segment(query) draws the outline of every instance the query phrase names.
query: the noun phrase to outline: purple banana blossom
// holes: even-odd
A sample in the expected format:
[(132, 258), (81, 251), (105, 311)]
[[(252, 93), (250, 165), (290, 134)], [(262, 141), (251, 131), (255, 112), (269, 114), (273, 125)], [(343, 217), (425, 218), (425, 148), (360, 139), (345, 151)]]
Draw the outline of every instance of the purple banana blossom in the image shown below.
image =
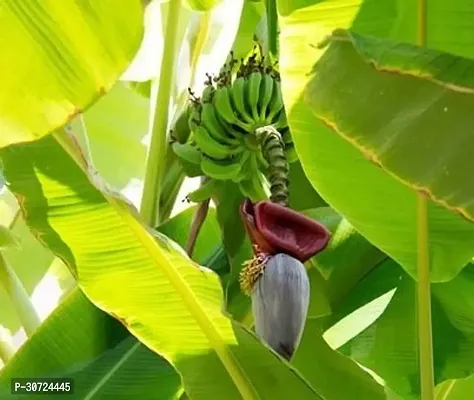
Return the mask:
[(248, 234), (256, 251), (272, 255), (280, 253), (285, 253), (297, 259), (303, 263), (325, 248), (330, 238), (330, 233), (324, 226), (300, 213), (291, 209), (269, 201), (261, 201), (254, 204), (248, 199), (241, 205), (241, 215)]
[(310, 283), (303, 263), (325, 248), (330, 238), (330, 232), (323, 226), (309, 218), (293, 210), (269, 201), (262, 201), (254, 204), (247, 200), (241, 206), (241, 215), (254, 249), (254, 258), (247, 262), (241, 273), (241, 289), (252, 297), (252, 309), (255, 321), (255, 330), (258, 336), (283, 357), (290, 360), (298, 346), (304, 329), (310, 298)]

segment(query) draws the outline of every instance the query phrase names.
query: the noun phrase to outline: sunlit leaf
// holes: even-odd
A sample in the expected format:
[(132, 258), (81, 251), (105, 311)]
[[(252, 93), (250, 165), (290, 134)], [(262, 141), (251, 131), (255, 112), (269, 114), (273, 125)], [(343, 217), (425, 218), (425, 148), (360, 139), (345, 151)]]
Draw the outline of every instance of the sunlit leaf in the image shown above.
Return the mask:
[[(71, 124), (72, 131), (78, 139), (90, 160), (106, 181), (119, 190), (138, 206), (140, 202), (143, 185), (147, 148), (144, 140), (148, 127), (149, 101), (121, 82), (117, 82), (111, 90), (84, 113), (73, 120)], [(117, 159), (121, 160), (117, 164)]]
[(19, 245), (18, 238), (12, 233), (8, 227), (1, 225), (0, 226), (0, 249), (4, 250), (3, 249), (11, 247), (18, 247)]
[(207, 11), (211, 9), (223, 1), (221, 0), (185, 0), (185, 4), (191, 8), (192, 9), (198, 11)]
[(85, 297), (79, 289), (75, 289), (42, 325), (36, 333), (16, 354), (5, 369), (0, 372), (0, 398), (10, 398), (10, 381), (12, 377), (60, 377), (73, 378), (75, 383), (74, 398), (101, 399), (129, 399), (136, 396), (141, 399), (172, 398), (181, 388), (179, 376), (167, 362), (147, 348), (131, 335), (127, 331), (120, 323), (97, 308)]
[(337, 400), (357, 399), (376, 400), (381, 400), (385, 399), (383, 387), (379, 384), (365, 371), (357, 365), (354, 361), (331, 349), (322, 337), (322, 331), (321, 322), (317, 319), (311, 318), (307, 321), (301, 344), (295, 356), (293, 363), (295, 367), (302, 371), (306, 377), (311, 383), (326, 399)]
[[(295, 14), (281, 19), (281, 71), (283, 82), (282, 88), (294, 142), (306, 175), (322, 197), (348, 220), (366, 238), (401, 264), (412, 276), (416, 276), (416, 192), (397, 180), (375, 165), (349, 143), (336, 134), (313, 114), (311, 105), (307, 100), (311, 93), (311, 82), (314, 78), (311, 72), (324, 51), (314, 48), (336, 24), (350, 27), (353, 17), (357, 14), (354, 24), (358, 30), (375, 31), (377, 27), (388, 35), (381, 20), (377, 20), (377, 25), (370, 25), (368, 21), (382, 7), (375, 4), (349, 6), (340, 2), (339, 7), (324, 8), (325, 2), (313, 2), (311, 7), (299, 9)], [(436, 281), (445, 281), (453, 278), (472, 256), (474, 241), (474, 225), (430, 201), (428, 205), (431, 270), (431, 280)], [(395, 14), (399, 23), (403, 22), (402, 14)], [(339, 96), (338, 101), (344, 102), (344, 96)]]
[[(419, 383), (416, 311), (416, 283), (394, 262), (389, 260), (370, 272), (364, 280), (350, 294), (341, 305), (350, 320), (352, 311), (384, 293), (395, 291), (384, 312), (376, 321), (343, 346), (341, 350), (372, 370), (387, 382), (389, 386), (405, 399), (418, 398), (420, 389)], [(454, 279), (445, 283), (432, 284), (432, 316), (435, 376), (436, 383), (449, 379), (466, 377), (474, 372), (474, 338), (472, 328), (474, 321), (473, 303), (474, 269), (470, 264)], [(369, 318), (373, 311), (367, 308), (365, 314)]]
[[(474, 218), (473, 198), (474, 193), (470, 185), (465, 185), (466, 171), (474, 145), (474, 141), (466, 127), (473, 123), (467, 110), (474, 106), (474, 80), (469, 72), (474, 70), (474, 61), (440, 52), (342, 32), (334, 33), (330, 46), (315, 67), (306, 92), (306, 102), (316, 116), (361, 150), (365, 156), (395, 175), (410, 187), (424, 192), (436, 202), (470, 218)], [(364, 106), (369, 103), (374, 105), (368, 108)]]
[[(291, 395), (303, 398), (319, 398), (315, 391), (293, 370), (240, 325), (232, 322), (222, 314), (222, 292), (217, 275), (190, 262), (176, 244), (164, 236), (155, 234), (153, 238), (131, 211), (130, 207), (110, 194), (104, 194), (91, 185), (86, 176), (51, 136), (30, 144), (14, 146), (4, 150), (1, 154), (10, 188), (16, 195), (23, 197), (23, 208), (31, 230), (42, 236), (43, 242), (66, 261), (73, 271), (77, 271), (81, 287), (89, 298), (102, 309), (114, 315), (142, 342), (172, 363), (183, 378), (183, 384), (190, 397), (207, 399), (214, 397), (233, 399), (241, 397), (233, 379), (240, 383), (240, 391), (244, 387), (273, 399), (284, 399)], [(66, 147), (68, 142), (63, 135), (61, 140)], [(225, 360), (231, 376), (221, 360)], [(230, 359), (225, 359), (225, 354), (231, 354)]]
[(118, 8), (113, 0), (76, 2), (51, 0), (47, 1), (32, 0), (27, 2), (7, 1), (2, 3), (0, 15), (2, 57), (0, 63), (0, 74), (4, 77), (0, 99), (0, 128), (2, 132), (0, 139), (0, 147), (16, 142), (33, 140), (45, 135), (61, 125), (85, 108), (100, 95), (109, 90), (132, 58), (139, 45), (142, 33), (142, 6), (139, 0), (124, 0)]

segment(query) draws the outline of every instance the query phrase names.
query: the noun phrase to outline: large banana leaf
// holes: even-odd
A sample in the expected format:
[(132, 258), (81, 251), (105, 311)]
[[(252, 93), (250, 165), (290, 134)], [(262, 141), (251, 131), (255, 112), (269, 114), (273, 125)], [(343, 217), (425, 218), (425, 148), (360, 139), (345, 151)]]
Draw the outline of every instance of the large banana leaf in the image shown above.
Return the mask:
[(296, 368), (302, 371), (315, 388), (327, 399), (334, 400), (360, 399), (369, 400), (384, 400), (385, 396), (383, 387), (375, 381), (369, 373), (365, 371), (355, 362), (349, 358), (330, 348), (322, 336), (322, 321), (315, 318), (311, 318), (307, 320), (304, 333), (301, 344), (296, 353), (293, 362)]
[(79, 289), (75, 289), (48, 318), (35, 333), (16, 354), (0, 374), (0, 397), (4, 399), (17, 397), (10, 394), (10, 381), (12, 377), (66, 377), (75, 379), (74, 399), (128, 399), (132, 398), (149, 399), (171, 399), (180, 391), (181, 385), (179, 376), (167, 362), (147, 348), (136, 339), (117, 321), (93, 305)]
[[(283, 20), (283, 25), (287, 25), (291, 20), (297, 30), (303, 30), (313, 25), (312, 29), (308, 32), (309, 38), (315, 30), (317, 36), (311, 38), (316, 41), (318, 36), (335, 28), (350, 28), (358, 33), (396, 40), (401, 42), (414, 44), (418, 38), (419, 30), (419, 10), (417, 1), (369, 0), (302, 0), (292, 1), (278, 0), (278, 10)], [(429, 48), (445, 51), (458, 55), (470, 58), (474, 58), (473, 38), (472, 34), (473, 20), (470, 15), (474, 10), (474, 6), (471, 0), (430, 0), (426, 4), (426, 9), (429, 16), (425, 22), (425, 26), (427, 34), (426, 43)]]
[(338, 31), (331, 39), (329, 47), (313, 70), (313, 78), (307, 85), (306, 102), (316, 116), (357, 147), (370, 159), (394, 174), (410, 187), (424, 192), (437, 202), (469, 218), (474, 219), (474, 188), (465, 184), (468, 174), (466, 166), (470, 164), (474, 145), (474, 139), (469, 128), (474, 122), (469, 111), (474, 104), (474, 61), (445, 53), (409, 45), (396, 44), (390, 41)]
[(290, 164), (290, 168), (288, 177), (289, 185), (289, 205), (292, 209), (300, 211), (310, 209), (314, 209), (318, 207), (323, 207), (327, 205), (326, 203), (316, 191), (307, 178), (299, 161)]
[[(147, 150), (143, 141), (148, 128), (149, 101), (121, 82), (117, 82), (108, 94), (102, 97), (82, 115), (74, 119), (71, 124), (72, 130), (77, 136), (83, 148), (91, 150), (89, 156), (98, 170), (107, 182), (126, 193), (134, 200), (134, 193), (130, 193), (134, 182), (143, 180)], [(120, 157), (120, 163), (115, 162)], [(138, 190), (138, 197), (142, 192)]]
[(38, 0), (24, 1), (8, 0), (1, 3), (0, 10), (1, 41), (2, 54), (0, 65), (0, 74), (3, 78), (0, 96), (0, 131), (0, 147), (16, 142), (33, 140), (47, 134), (64, 123), (86, 107), (101, 94), (109, 90), (132, 58), (139, 45), (142, 33), (142, 21), (143, 7), (140, 0), (123, 0), (118, 8), (114, 0), (104, 0), (76, 2), (72, 1)]
[[(404, 9), (387, 9), (388, 2), (365, 2), (358, 3), (334, 2), (332, 7), (327, 7), (328, 2), (307, 1), (299, 3), (298, 10), (286, 15), (290, 10), (280, 1), (281, 12), (285, 14), (281, 19), (281, 70), (285, 102), (295, 145), (304, 169), (309, 179), (324, 199), (333, 207), (347, 218), (349, 222), (371, 242), (387, 253), (398, 262), (412, 275), (416, 276), (416, 192), (381, 169), (314, 115), (307, 99), (312, 95), (310, 82), (314, 79), (311, 73), (315, 64), (324, 52), (314, 47), (334, 28), (354, 26), (357, 31), (392, 37), (398, 40), (395, 27), (405, 22), (414, 15), (408, 6)], [(436, 281), (449, 280), (455, 276), (471, 257), (474, 240), (474, 225), (430, 201), (428, 205), (431, 269), (431, 280)], [(337, 101), (346, 104), (343, 96), (339, 96)], [(361, 106), (370, 109), (370, 103)], [(333, 67), (332, 72), (337, 76), (337, 72)]]
[[(222, 292), (217, 275), (190, 262), (176, 244), (162, 235), (153, 235), (140, 223), (129, 206), (109, 193), (99, 191), (88, 179), (85, 173), (58, 144), (54, 138), (50, 136), (30, 144), (10, 146), (1, 153), (7, 179), (13, 192), (22, 199), (23, 212), (30, 227), (56, 254), (60, 255), (77, 274), (82, 288), (87, 296), (101, 309), (116, 316), (142, 342), (172, 363), (181, 375), (186, 392), (193, 398), (252, 398), (285, 399), (292, 395), (301, 398), (319, 398), (315, 391), (293, 370), (262, 344), (248, 331), (222, 314)], [(72, 155), (77, 155), (65, 136), (57, 136)]]
[[(346, 219), (338, 217), (337, 225), (331, 230), (332, 234), (331, 240), (325, 250), (314, 257), (314, 261), (317, 267), (327, 279), (328, 295), (332, 304), (337, 304), (343, 299), (347, 292), (353, 288), (361, 278), (382, 261), (386, 258), (386, 255), (370, 243), (358, 232), (354, 228)], [(331, 218), (336, 219), (330, 214), (325, 218)], [(324, 218), (319, 220), (324, 223)], [(326, 208), (321, 208), (317, 210), (323, 210)]]
[[(364, 313), (366, 318), (372, 317), (375, 310), (365, 305), (391, 293), (391, 299), (380, 317), (360, 334), (343, 345), (339, 350), (372, 370), (387, 382), (388, 386), (405, 399), (419, 399), (419, 373), (416, 326), (416, 283), (393, 260), (387, 260), (373, 270), (352, 290), (332, 316), (332, 323), (347, 318), (344, 326), (355, 326), (355, 318), (360, 319)], [(470, 264), (455, 278), (450, 282), (432, 284), (432, 311), (435, 378), (436, 383), (455, 378), (464, 378), (474, 372), (474, 337), (472, 329), (474, 322), (473, 302), (474, 268)]]
[[(152, 352), (126, 331), (124, 327), (115, 320), (94, 306), (82, 293), (79, 289), (75, 289), (55, 311), (39, 329), (37, 333), (25, 343), (0, 376), (0, 389), (9, 390), (10, 377), (47, 376), (62, 376), (75, 378), (76, 398), (102, 399), (107, 398), (128, 399), (132, 397), (158, 399), (163, 398), (170, 399), (181, 390), (180, 378), (167, 362)], [(197, 240), (195, 250), (195, 259), (200, 262), (204, 261), (207, 255), (219, 243), (219, 238), (215, 216), (211, 210), (201, 230), (202, 234)], [(184, 233), (191, 222), (194, 209), (189, 208), (160, 227), (160, 231), (167, 234), (182, 245), (187, 241)], [(209, 268), (217, 268), (220, 266), (210, 263)], [(75, 346), (69, 346), (73, 340)], [(82, 318), (75, 318), (78, 314)]]

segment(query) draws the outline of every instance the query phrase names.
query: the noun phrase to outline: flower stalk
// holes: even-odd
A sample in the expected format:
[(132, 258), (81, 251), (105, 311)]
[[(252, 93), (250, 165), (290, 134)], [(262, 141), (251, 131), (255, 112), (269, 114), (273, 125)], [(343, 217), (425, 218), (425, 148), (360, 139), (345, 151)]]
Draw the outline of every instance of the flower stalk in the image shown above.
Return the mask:
[(5, 364), (12, 358), (15, 352), (15, 348), (12, 342), (12, 339), (10, 333), (7, 329), (0, 325), (0, 360)]
[(271, 194), (270, 200), (275, 203), (287, 207), (289, 202), (288, 178), (289, 166), (285, 152), (285, 144), (281, 135), (276, 128), (270, 125), (256, 129), (256, 134), (257, 138), (261, 143), (262, 152), (268, 163), (269, 167), (267, 175), (271, 186), (270, 188)]

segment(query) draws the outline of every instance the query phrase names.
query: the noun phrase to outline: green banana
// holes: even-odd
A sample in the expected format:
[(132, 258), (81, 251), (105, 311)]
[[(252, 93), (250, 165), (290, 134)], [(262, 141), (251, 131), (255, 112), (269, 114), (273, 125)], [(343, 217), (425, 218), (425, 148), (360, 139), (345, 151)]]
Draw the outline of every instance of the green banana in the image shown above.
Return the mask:
[(272, 124), (275, 128), (276, 129), (280, 131), (281, 130), (287, 128), (288, 124), (287, 122), (286, 113), (284, 108), (282, 108), (278, 115), (274, 118), (276, 118), (276, 121)]
[(201, 153), (199, 149), (189, 143), (182, 144), (175, 141), (172, 145), (173, 151), (178, 159), (186, 176), (191, 177), (195, 177), (204, 175), (200, 165)]
[(174, 142), (172, 145), (172, 148), (177, 157), (183, 160), (193, 164), (199, 165), (201, 160), (201, 153), (199, 149), (195, 146), (191, 145), (190, 143), (186, 143), (182, 144), (178, 142)]
[(269, 168), (269, 164), (262, 152), (261, 149), (258, 149), (257, 152), (257, 159), (259, 167), (265, 171), (266, 170)]
[(250, 161), (252, 165), (252, 170), (247, 179), (238, 182), (238, 185), (243, 195), (251, 199), (252, 202), (257, 202), (268, 198), (263, 188), (257, 163), (256, 157), (255, 153)]
[(180, 143), (185, 143), (187, 140), (190, 134), (189, 120), (189, 116), (191, 111), (191, 107), (187, 106), (181, 113), (178, 117), (174, 125), (172, 134), (175, 139)]
[(237, 140), (241, 143), (243, 138), (247, 135), (247, 131), (230, 124), (227, 123), (218, 112), (215, 112), (216, 117), (220, 124), (226, 127), (226, 132), (233, 138)]
[(216, 89), (214, 87), (212, 84), (207, 84), (203, 90), (201, 98), (202, 103), (212, 103), (212, 99)]
[(199, 203), (204, 201), (208, 199), (217, 192), (220, 182), (220, 181), (213, 179), (209, 179), (196, 190), (188, 194), (186, 197), (187, 200), (195, 203)]
[(227, 123), (236, 125), (247, 131), (251, 131), (251, 126), (247, 123), (245, 123), (238, 118), (234, 113), (230, 99), (229, 92), (229, 88), (224, 86), (217, 89), (214, 96), (213, 100), (213, 104), (216, 110)]
[(207, 130), (213, 139), (218, 142), (223, 144), (232, 145), (237, 145), (241, 142), (227, 134), (227, 127), (218, 120), (213, 105), (209, 103), (204, 103), (202, 107), (201, 119), (201, 123)]
[(209, 157), (203, 154), (201, 162), (201, 167), (204, 173), (208, 176), (212, 178), (221, 180), (232, 179), (236, 177), (239, 173), (241, 169), (240, 158), (234, 159), (228, 158), (224, 160), (216, 160)]
[(262, 79), (262, 74), (259, 72), (253, 72), (248, 76), (247, 91), (247, 96), (248, 104), (250, 108), (252, 115), (255, 121), (259, 121), (258, 109), (258, 105), (260, 93), (260, 83)]
[(269, 112), (266, 119), (266, 123), (270, 124), (273, 120), (276, 115), (280, 112), (284, 105), (281, 90), (281, 84), (278, 80), (274, 79), (274, 86), (273, 91), (272, 98), (269, 105)]
[(234, 182), (239, 182), (247, 178), (251, 175), (252, 171), (251, 172), (251, 167), (249, 161), (249, 159), (253, 153), (249, 151), (245, 151), (247, 152), (243, 153), (239, 161), (240, 165), (241, 165), (241, 169), (238, 175), (234, 178), (232, 178), (233, 183)]
[(272, 98), (273, 90), (274, 87), (273, 78), (270, 74), (263, 74), (260, 86), (260, 97), (259, 101), (260, 113), (260, 121), (263, 122), (266, 120), (267, 108)]
[(193, 105), (189, 111), (189, 115), (188, 122), (189, 127), (192, 132), (200, 125), (201, 119), (201, 113), (200, 106), (196, 105)]
[(246, 108), (246, 92), (247, 80), (242, 76), (235, 79), (230, 90), (231, 92), (231, 99), (234, 106), (240, 115), (245, 121), (249, 123), (253, 123), (253, 119), (248, 112)]
[(218, 159), (224, 159), (228, 157), (233, 154), (236, 154), (243, 151), (243, 147), (239, 146), (239, 147), (225, 145), (214, 140), (211, 136), (206, 128), (200, 125), (194, 132), (194, 138), (199, 147), (203, 153), (213, 158)]

